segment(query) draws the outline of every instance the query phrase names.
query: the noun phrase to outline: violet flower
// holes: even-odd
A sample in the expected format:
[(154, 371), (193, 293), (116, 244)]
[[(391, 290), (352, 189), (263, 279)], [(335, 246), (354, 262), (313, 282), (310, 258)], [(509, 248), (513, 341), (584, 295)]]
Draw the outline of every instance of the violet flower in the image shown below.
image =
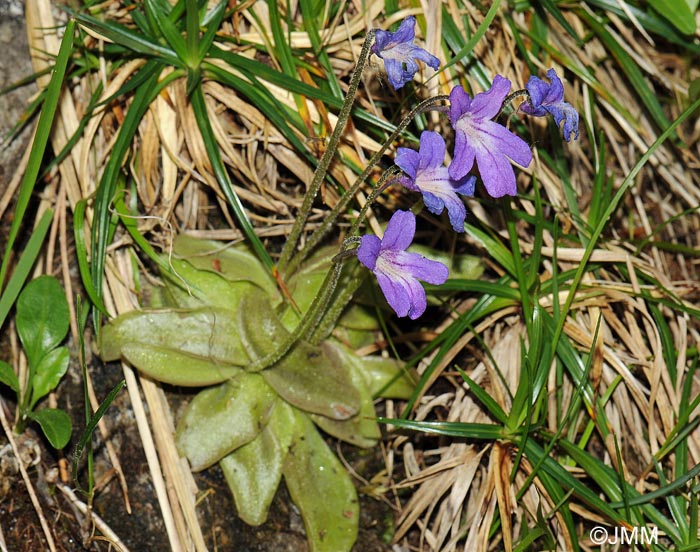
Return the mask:
[(430, 260), (418, 254), (407, 252), (415, 234), (416, 220), (412, 212), (397, 210), (391, 218), (382, 239), (372, 235), (362, 236), (357, 252), (358, 260), (375, 274), (382, 291), (389, 304), (399, 317), (409, 316), (413, 321), (423, 314), (427, 306), (426, 293), (418, 279), (437, 285), (444, 283), (448, 276), (448, 268), (440, 262)]
[(395, 33), (379, 29), (375, 29), (375, 41), (370, 51), (383, 59), (389, 82), (394, 89), (399, 89), (408, 82), (412, 80), (419, 68), (415, 60), (421, 60), (434, 69), (438, 70), (440, 63), (439, 59), (423, 49), (413, 44), (415, 36), (415, 17), (409, 16), (401, 24)]
[(472, 176), (465, 176), (459, 180), (450, 179), (447, 167), (443, 166), (446, 149), (444, 140), (440, 134), (430, 131), (425, 131), (421, 133), (419, 151), (407, 148), (398, 148), (395, 162), (408, 176), (399, 177), (398, 181), (411, 191), (418, 191), (422, 193), (425, 205), (431, 213), (440, 214), (446, 206), (450, 222), (456, 232), (463, 232), (466, 213), (466, 208), (456, 194), (473, 196), (476, 178)]
[(528, 144), (503, 126), (491, 120), (498, 114), (511, 87), (510, 80), (496, 74), (491, 88), (486, 92), (478, 94), (472, 99), (461, 86), (454, 87), (450, 94), (450, 119), (455, 132), (455, 145), (453, 159), (448, 169), (451, 177), (456, 180), (463, 178), (472, 168), (475, 160), (488, 194), (496, 199), (505, 195), (515, 195), (517, 191), (514, 171), (509, 159), (524, 167), (528, 166), (532, 159), (532, 153)]
[[(520, 110), (527, 114), (534, 116), (541, 116), (552, 115), (558, 128), (561, 128), (564, 140), (568, 142), (574, 133), (574, 139), (579, 139), (579, 132), (578, 127), (579, 115), (572, 105), (564, 101), (564, 86), (553, 68), (546, 72), (551, 83), (547, 84), (536, 76), (531, 76), (526, 86), (529, 96), (529, 100), (520, 105)], [(563, 128), (561, 124), (563, 120)]]

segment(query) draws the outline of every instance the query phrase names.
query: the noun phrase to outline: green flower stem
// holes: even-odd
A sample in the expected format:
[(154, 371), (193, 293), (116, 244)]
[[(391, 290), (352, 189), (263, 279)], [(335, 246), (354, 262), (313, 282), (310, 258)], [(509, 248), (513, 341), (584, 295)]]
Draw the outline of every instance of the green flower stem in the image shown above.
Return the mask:
[(529, 92), (525, 89), (521, 89), (514, 92), (506, 97), (503, 102), (501, 108), (497, 114), (493, 119), (496, 120), (503, 112), (505, 108), (509, 105), (516, 99), (520, 97), (527, 97), (530, 101), (530, 96)]
[(377, 185), (371, 192), (352, 225), (349, 232), (349, 236), (353, 237), (358, 234), (360, 225), (364, 220), (369, 209), (372, 204), (381, 193), (393, 183), (392, 178), (402, 171), (398, 167), (394, 165), (384, 172)]
[[(427, 110), (437, 103), (449, 99), (448, 95), (439, 95), (425, 100), (420, 103), (404, 118), (378, 151), (374, 153), (368, 162), (366, 167), (353, 184), (346, 192), (316, 230), (312, 234), (308, 239), (303, 249), (293, 257), (287, 268), (287, 273), (293, 273), (299, 265), (318, 244), (330, 229), (337, 219), (340, 213), (345, 210), (348, 204), (355, 196), (357, 192), (386, 151), (395, 141), (403, 131), (413, 120), (415, 116)], [(372, 203), (368, 200), (364, 209)]]
[(312, 329), (307, 340), (313, 345), (317, 345), (322, 341), (327, 338), (336, 326), (338, 320), (346, 307), (352, 299), (355, 293), (364, 282), (367, 272), (361, 269), (359, 263), (356, 263), (353, 274), (348, 284), (342, 287), (331, 307), (322, 318), (316, 328)]
[(363, 70), (370, 51), (371, 44), (374, 38), (374, 31), (370, 30), (366, 35), (357, 64), (352, 74), (348, 93), (339, 113), (337, 123), (332, 133), (325, 151), (319, 162), (310, 185), (307, 191), (291, 232), (283, 248), (280, 260), (277, 266), (280, 273), (285, 274), (288, 263), (298, 242), (316, 197), (337, 149), (339, 141), (350, 115)]
[(325, 313), (326, 308), (337, 285), (342, 268), (342, 263), (334, 261), (332, 266), (322, 284), (319, 292), (310, 306), (308, 311), (295, 329), (275, 351), (269, 355), (252, 363), (249, 371), (258, 371), (273, 365), (277, 362), (300, 340), (308, 336), (319, 324)]

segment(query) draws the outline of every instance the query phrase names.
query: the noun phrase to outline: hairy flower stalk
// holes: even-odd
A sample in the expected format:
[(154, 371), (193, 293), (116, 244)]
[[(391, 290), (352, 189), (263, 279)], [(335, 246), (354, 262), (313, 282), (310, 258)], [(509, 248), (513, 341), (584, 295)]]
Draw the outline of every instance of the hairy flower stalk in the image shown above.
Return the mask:
[[(334, 207), (307, 240), (303, 249), (294, 256), (287, 267), (287, 272), (293, 273), (307, 256), (320, 242), (332, 227), (338, 217), (346, 208), (382, 157), (414, 119), (419, 114), (431, 109), (438, 103), (449, 99), (448, 95), (439, 95), (424, 100), (411, 110), (406, 117), (400, 121), (396, 128), (389, 137), (368, 161), (363, 171)], [(350, 235), (354, 235), (372, 202), (368, 199), (353, 227), (355, 231), (351, 230)]]
[(351, 77), (349, 88), (344, 102), (338, 115), (338, 119), (324, 152), (314, 173), (312, 181), (305, 195), (303, 203), (297, 215), (295, 223), (283, 248), (281, 256), (277, 266), (278, 270), (283, 276), (286, 272), (287, 266), (297, 244), (307, 220), (314, 201), (337, 149), (339, 141), (350, 115), (365, 64), (367, 60), (374, 35), (374, 31), (370, 30), (365, 38), (357, 63)]

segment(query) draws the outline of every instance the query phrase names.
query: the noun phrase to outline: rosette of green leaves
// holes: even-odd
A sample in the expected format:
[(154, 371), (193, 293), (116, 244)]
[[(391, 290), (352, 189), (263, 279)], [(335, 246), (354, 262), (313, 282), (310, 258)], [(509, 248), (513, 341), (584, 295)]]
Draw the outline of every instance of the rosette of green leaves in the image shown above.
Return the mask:
[[(172, 273), (163, 274), (165, 286), (156, 293), (151, 303), (158, 308), (128, 313), (111, 321), (103, 330), (101, 349), (104, 360), (126, 359), (146, 375), (163, 382), (181, 386), (205, 387), (190, 403), (178, 425), (176, 439), (180, 452), (188, 458), (194, 471), (219, 463), (231, 489), (240, 518), (253, 525), (264, 523), (271, 502), (282, 477), (302, 515), (311, 550), (335, 552), (349, 551), (356, 538), (359, 512), (356, 493), (349, 475), (319, 433), (318, 429), (361, 448), (374, 446), (380, 436), (372, 401), (376, 395), (407, 398), (413, 390), (413, 381), (397, 361), (376, 356), (361, 357), (332, 337), (315, 344), (300, 340), (276, 363), (260, 369), (260, 360), (274, 353), (296, 327), (313, 300), (330, 266), (330, 255), (318, 254), (286, 283), (293, 301), (283, 301), (275, 282), (253, 254), (244, 248), (222, 248), (221, 244), (179, 236), (174, 246)], [(350, 305), (339, 318), (338, 326), (357, 343), (378, 327), (376, 319), (360, 306)], [(351, 284), (352, 274), (343, 272), (337, 290)]]

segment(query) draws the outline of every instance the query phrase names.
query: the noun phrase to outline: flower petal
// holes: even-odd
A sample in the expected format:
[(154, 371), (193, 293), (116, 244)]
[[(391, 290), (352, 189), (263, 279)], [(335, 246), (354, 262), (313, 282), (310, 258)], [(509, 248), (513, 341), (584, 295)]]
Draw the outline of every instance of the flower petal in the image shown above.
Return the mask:
[(476, 95), (472, 101), (470, 111), (475, 118), (490, 119), (496, 116), (502, 108), (503, 102), (510, 91), (511, 87), (511, 83), (509, 79), (505, 78), (500, 75), (496, 75), (491, 88), (487, 91)]
[(357, 257), (360, 262), (369, 269), (373, 271), (375, 268), (377, 258), (380, 252), (381, 243), (379, 238), (373, 235), (365, 235), (361, 237), (360, 245), (357, 250)]
[(405, 251), (395, 252), (393, 259), (393, 264), (400, 267), (405, 272), (416, 278), (435, 285), (439, 285), (445, 282), (449, 275), (449, 270), (443, 263), (429, 259), (419, 254)]
[(465, 113), (469, 112), (472, 100), (469, 94), (465, 92), (461, 85), (460, 87), (459, 85), (452, 88), (450, 92), (449, 99), (450, 102), (449, 115), (453, 128), (456, 123)]
[(409, 294), (405, 291), (407, 286), (404, 278), (397, 280), (390, 277), (382, 272), (375, 272), (381, 290), (391, 308), (396, 312), (397, 316), (402, 317), (407, 316), (411, 307)]
[(410, 78), (406, 79), (401, 61), (386, 57), (384, 60), (385, 69), (389, 82), (395, 90), (399, 89), (412, 79)]
[(435, 70), (438, 70), (440, 65), (440, 60), (435, 56), (431, 54), (426, 50), (415, 45), (412, 51), (412, 55), (415, 59), (419, 59)]
[(388, 224), (384, 235), (381, 241), (381, 251), (389, 250), (398, 251), (402, 251), (408, 248), (412, 241), (415, 233), (416, 225), (415, 215), (409, 211), (397, 210), (391, 218)]
[(434, 168), (442, 166), (444, 161), (446, 149), (445, 141), (441, 135), (436, 132), (430, 131), (425, 131), (421, 133), (420, 141), (419, 154), (420, 160), (419, 169)]
[(498, 198), (507, 195), (517, 195), (517, 190), (515, 176), (513, 168), (509, 161), (502, 153), (488, 149), (479, 149), (476, 154), (477, 163), (482, 180), (489, 195), (494, 198)]
[[(397, 154), (395, 158), (395, 164), (414, 181), (416, 179), (417, 173), (422, 161), (420, 154), (413, 149), (401, 147), (397, 149)], [(415, 186), (411, 190), (416, 191)]]
[(415, 38), (415, 30), (416, 18), (413, 16), (407, 16), (402, 22), (398, 28), (393, 34), (392, 42), (396, 44), (413, 42)]
[(521, 138), (513, 133), (505, 127), (497, 123), (490, 121), (486, 121), (483, 128), (491, 137), (493, 148), (511, 159), (515, 162), (524, 167), (528, 167), (532, 159), (532, 152), (529, 145)]
[(474, 163), (476, 150), (470, 143), (466, 133), (455, 128), (455, 144), (452, 161), (448, 168), (449, 175), (452, 179), (459, 180), (465, 177), (472, 168)]

